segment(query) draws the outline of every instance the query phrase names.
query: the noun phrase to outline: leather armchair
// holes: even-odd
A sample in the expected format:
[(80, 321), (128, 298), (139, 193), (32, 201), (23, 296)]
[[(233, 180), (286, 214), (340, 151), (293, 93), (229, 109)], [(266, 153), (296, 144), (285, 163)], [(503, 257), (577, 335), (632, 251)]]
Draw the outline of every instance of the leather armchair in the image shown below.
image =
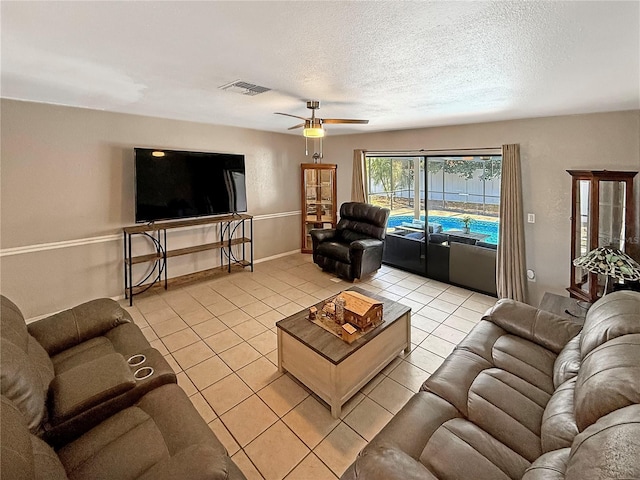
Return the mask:
[(324, 270), (334, 272), (339, 276), (349, 280), (358, 279), (377, 270), (381, 267), (386, 226), (390, 211), (386, 209), (367, 204), (355, 202), (343, 203), (340, 209), (340, 219), (336, 229), (315, 229), (310, 232), (313, 244), (313, 261)]

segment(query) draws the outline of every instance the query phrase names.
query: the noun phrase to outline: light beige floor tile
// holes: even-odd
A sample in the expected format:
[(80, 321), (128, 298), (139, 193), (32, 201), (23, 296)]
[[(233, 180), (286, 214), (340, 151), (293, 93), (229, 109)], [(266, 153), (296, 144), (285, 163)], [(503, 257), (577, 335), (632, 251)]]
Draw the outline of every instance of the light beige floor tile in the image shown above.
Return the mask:
[(266, 480), (278, 480), (283, 479), (300, 462), (311, 452), (291, 431), (282, 421), (278, 421), (244, 448), (245, 452)]
[(141, 330), (146, 339), (150, 342), (158, 339), (158, 337), (154, 330), (149, 326), (147, 327), (141, 327)]
[(205, 305), (210, 312), (217, 317), (237, 309), (237, 307), (226, 299), (223, 299), (209, 305)]
[(202, 341), (198, 341), (198, 342), (173, 352), (173, 356), (182, 369), (185, 370), (209, 358), (214, 356), (214, 352), (209, 348), (207, 344)]
[[(366, 398), (365, 395), (359, 392), (346, 402), (342, 407), (341, 412), (340, 419), (344, 420), (344, 419), (360, 402)], [(329, 412), (331, 407), (325, 404)]]
[(320, 300), (325, 300), (335, 295), (333, 291), (327, 288), (323, 288), (311, 294), (311, 295), (315, 297)]
[(221, 332), (227, 329), (228, 327), (218, 319), (212, 317), (210, 319), (193, 326), (192, 328), (203, 340), (211, 336)]
[(393, 416), (391, 413), (370, 399), (365, 397), (345, 418), (344, 422), (360, 435), (368, 441), (371, 441), (376, 434), (386, 425)]
[(235, 295), (228, 298), (228, 300), (239, 308), (241, 308), (250, 304), (256, 302), (257, 299), (251, 295), (243, 291), (238, 289)]
[(226, 449), (230, 456), (232, 456), (241, 449), (228, 430), (226, 428), (219, 418), (217, 418), (208, 424), (210, 428)]
[(467, 308), (464, 305), (460, 307), (452, 314), (458, 317), (474, 323), (478, 323), (481, 319), (485, 311), (480, 312)]
[(377, 403), (393, 414), (397, 413), (413, 395), (413, 392), (402, 385), (387, 377), (367, 395), (369, 398)]
[(247, 341), (250, 345), (262, 354), (265, 355), (277, 348), (277, 335), (271, 331), (268, 330), (252, 338)]
[(262, 476), (251, 462), (247, 456), (244, 451), (240, 450), (236, 454), (232, 456), (232, 459), (240, 469), (247, 479), (248, 480), (265, 480)]
[(210, 311), (198, 304), (198, 308), (187, 313), (180, 313), (181, 318), (190, 326), (194, 326), (212, 318), (213, 318), (213, 314)]
[(274, 291), (264, 286), (261, 286), (261, 287), (251, 290), (250, 294), (259, 300), (262, 300), (268, 297), (275, 295)]
[(367, 395), (387, 376), (383, 373), (381, 372), (377, 375), (371, 380), (360, 390), (363, 394)]
[(219, 357), (234, 371), (238, 370), (261, 357), (261, 354), (252, 347), (245, 341), (219, 354)]
[(460, 287), (454, 286), (450, 286), (446, 289), (446, 293), (448, 293), (462, 297), (465, 299), (469, 298), (474, 292)]
[(282, 375), (273, 364), (265, 358), (262, 357), (254, 362), (244, 367), (236, 372), (243, 380), (246, 383), (251, 387), (254, 392), (257, 392)]
[(432, 297), (436, 297), (444, 291), (442, 288), (437, 288), (431, 285), (430, 281), (429, 283), (428, 283), (417, 288), (415, 291), (422, 294)]
[(332, 470), (334, 474), (340, 476), (355, 459), (360, 450), (366, 445), (366, 441), (344, 423), (340, 423), (313, 451), (318, 456), (320, 460)]
[(283, 417), (283, 421), (301, 438), (309, 448), (314, 448), (340, 423), (340, 419), (334, 419), (328, 409), (314, 398), (310, 395)]
[(366, 283), (374, 287), (379, 288), (383, 290), (385, 290), (394, 284), (387, 282), (378, 278), (373, 278), (375, 279), (372, 279), (367, 282)]
[(470, 332), (476, 324), (476, 322), (472, 322), (464, 319), (453, 314), (448, 317), (448, 319), (443, 322), (443, 324), (451, 327), (466, 333)]
[(205, 398), (219, 416), (225, 413), (246, 399), (253, 394), (252, 390), (235, 374), (231, 374), (203, 390), (202, 393)]
[(181, 372), (176, 375), (178, 384), (185, 392), (189, 397), (199, 392), (198, 391), (194, 384), (191, 381), (185, 372)]
[(247, 313), (240, 309), (235, 309), (219, 316), (218, 317), (224, 324), (231, 328), (245, 322), (251, 318)]
[(382, 290), (379, 294), (384, 297), (392, 301), (399, 301), (402, 297), (402, 296), (391, 292), (387, 290)]
[(222, 332), (207, 338), (205, 341), (208, 346), (212, 348), (214, 352), (218, 353), (218, 354), (230, 348), (243, 342), (243, 339), (230, 329), (229, 329)]
[(271, 310), (264, 314), (260, 315), (254, 318), (268, 328), (271, 328), (275, 326), (276, 322), (286, 317), (276, 310)]
[(200, 339), (193, 330), (187, 328), (162, 338), (163, 342), (169, 351), (172, 352), (183, 348), (187, 346), (200, 341)]
[(242, 310), (252, 317), (256, 317), (265, 313), (271, 310), (271, 307), (260, 301), (255, 302), (251, 303), (242, 307)]
[(266, 358), (272, 363), (277, 366), (278, 364), (278, 353), (277, 349), (275, 350), (274, 350), (268, 354), (265, 355), (265, 359)]
[(210, 284), (211, 289), (219, 294), (223, 297), (227, 299), (232, 296), (237, 294), (238, 290), (237, 286), (234, 285), (228, 282), (221, 282), (217, 281)]
[(268, 329), (265, 326), (259, 322), (251, 318), (248, 319), (248, 320), (237, 325), (231, 328), (234, 332), (244, 339), (247, 340), (256, 336), (262, 333)]
[(167, 320), (152, 325), (153, 329), (160, 338), (165, 337), (171, 334), (189, 327), (183, 320), (176, 316)]
[(448, 317), (449, 313), (437, 309), (429, 305), (428, 305), (417, 312), (420, 315), (428, 318), (439, 323), (443, 322)]
[(159, 351), (162, 356), (166, 355), (170, 353), (164, 344), (160, 339), (157, 339), (149, 342), (151, 346)]
[(220, 358), (216, 356), (208, 359), (186, 370), (187, 374), (198, 390), (202, 390), (233, 372)]
[(473, 298), (473, 295), (463, 303), (462, 306), (463, 307), (481, 314), (481, 315), (485, 313), (490, 307), (490, 306), (483, 302), (479, 302)]
[(415, 301), (411, 300), (406, 297), (400, 298), (397, 302), (408, 307), (412, 309), (412, 311), (417, 311), (424, 307), (426, 305), (425, 304)]
[(175, 359), (171, 354), (169, 354), (164, 356), (165, 359), (175, 373), (178, 373), (182, 371), (182, 369)]
[(432, 334), (444, 339), (457, 345), (461, 341), (463, 340), (466, 335), (466, 333), (443, 324), (436, 328), (432, 333)]
[(274, 295), (262, 299), (263, 302), (272, 308), (277, 308), (290, 302), (290, 300), (283, 296), (278, 294), (274, 294)]
[(283, 375), (258, 392), (259, 397), (280, 417), (283, 416), (306, 398), (309, 394), (304, 388), (299, 385), (287, 375)]
[(297, 288), (289, 288), (280, 294), (291, 301), (295, 301), (299, 298), (303, 297), (308, 293)]
[(338, 480), (338, 477), (332, 473), (330, 469), (325, 465), (322, 462), (315, 454), (311, 453), (302, 461), (298, 464), (292, 472), (285, 477), (285, 480)]
[(447, 290), (439, 295), (437, 298), (440, 300), (445, 301), (454, 305), (459, 306), (465, 301), (467, 297), (462, 297), (454, 294)]
[(286, 316), (289, 316), (299, 312), (304, 308), (300, 306), (300, 305), (294, 302), (290, 302), (288, 303), (283, 305), (277, 308), (277, 310), (281, 313)]
[(216, 417), (215, 413), (213, 410), (200, 393), (197, 393), (189, 397), (194, 406), (206, 423), (213, 421)]
[(305, 295), (295, 300), (296, 305), (297, 303), (302, 308), (308, 308), (317, 304), (318, 303), (318, 299), (311, 295), (305, 294)]
[(424, 341), (420, 343), (420, 347), (430, 351), (440, 356), (445, 358), (451, 354), (456, 345), (441, 338), (435, 335), (429, 335)]
[(412, 326), (421, 330), (427, 333), (431, 332), (440, 325), (441, 322), (432, 319), (422, 315), (423, 314), (413, 314), (411, 318), (411, 324)]
[(406, 361), (403, 361), (389, 374), (389, 378), (393, 379), (415, 393), (419, 390), (422, 384), (426, 381), (429, 376), (427, 372)]
[(436, 297), (422, 293), (418, 291), (413, 291), (408, 294), (407, 294), (406, 298), (420, 303), (424, 305), (425, 305), (432, 301)]
[(430, 302), (428, 306), (446, 313), (449, 314), (453, 313), (457, 309), (459, 305), (453, 304), (449, 302), (442, 300), (438, 297)]
[(320, 290), (322, 287), (312, 282), (307, 282), (297, 287), (299, 290), (307, 294), (312, 294), (318, 290)]
[(154, 294), (148, 295), (150, 296), (135, 297), (135, 302), (134, 304), (143, 315), (148, 316), (146, 315), (155, 311), (163, 309), (168, 307), (168, 304), (160, 297)]
[[(146, 320), (151, 326), (155, 325), (173, 318), (178, 317), (177, 313), (174, 310), (167, 306), (154, 311), (147, 313), (143, 312)], [(140, 310), (143, 311), (141, 306), (139, 306)]]
[(240, 445), (244, 447), (266, 430), (279, 419), (257, 395), (253, 395), (224, 414), (220, 417), (223, 423)]
[(470, 299), (484, 304), (488, 307), (492, 306), (496, 303), (497, 299), (493, 297), (475, 292), (474, 292), (470, 298)]
[(412, 326), (411, 329), (411, 342), (415, 344), (418, 344), (428, 337), (429, 333)]
[(443, 362), (444, 358), (437, 355), (420, 347), (416, 347), (406, 358), (407, 361), (416, 366), (429, 373), (433, 373)]

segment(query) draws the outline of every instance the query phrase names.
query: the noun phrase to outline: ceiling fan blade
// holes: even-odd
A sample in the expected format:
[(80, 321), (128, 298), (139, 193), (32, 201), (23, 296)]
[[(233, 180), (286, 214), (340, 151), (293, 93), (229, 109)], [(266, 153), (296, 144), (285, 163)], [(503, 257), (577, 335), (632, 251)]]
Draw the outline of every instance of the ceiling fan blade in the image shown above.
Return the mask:
[(322, 123), (327, 124), (368, 124), (370, 120), (350, 119), (321, 119)]
[(304, 117), (299, 116), (286, 113), (276, 112), (273, 113), (275, 114), (282, 115), (291, 117), (304, 120), (306, 121), (310, 119), (308, 119)]
[(292, 130), (306, 126), (305, 125), (305, 123), (301, 123), (299, 124), (298, 124), (289, 128), (288, 129), (288, 130)]

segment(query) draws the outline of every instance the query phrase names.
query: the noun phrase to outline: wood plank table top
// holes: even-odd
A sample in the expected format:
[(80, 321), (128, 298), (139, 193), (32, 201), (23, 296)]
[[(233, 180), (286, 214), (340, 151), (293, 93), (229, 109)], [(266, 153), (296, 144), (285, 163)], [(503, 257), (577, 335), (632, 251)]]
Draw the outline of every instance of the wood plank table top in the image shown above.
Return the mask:
[[(410, 307), (398, 303), (379, 295), (373, 294), (359, 287), (352, 287), (348, 290), (357, 292), (374, 299), (383, 302), (383, 323), (350, 344), (342, 340), (319, 326), (308, 320), (308, 309), (303, 310), (276, 323), (277, 328), (290, 335), (332, 363), (337, 364), (341, 362), (363, 346), (377, 336), (405, 314), (410, 311)], [(326, 300), (315, 305), (320, 312)]]

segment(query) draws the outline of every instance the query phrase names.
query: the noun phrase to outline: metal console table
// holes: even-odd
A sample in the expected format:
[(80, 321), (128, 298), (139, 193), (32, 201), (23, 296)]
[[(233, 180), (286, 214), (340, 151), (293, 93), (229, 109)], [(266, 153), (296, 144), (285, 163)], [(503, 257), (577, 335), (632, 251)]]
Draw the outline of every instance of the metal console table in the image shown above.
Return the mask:
[[(244, 214), (236, 214), (216, 217), (191, 219), (172, 222), (163, 222), (132, 226), (123, 228), (124, 246), (124, 263), (125, 297), (129, 299), (129, 304), (133, 306), (133, 296), (144, 292), (151, 288), (163, 285), (166, 290), (169, 284), (173, 285), (186, 283), (202, 278), (215, 276), (250, 267), (253, 272), (253, 216)], [(185, 255), (216, 249), (220, 251), (220, 263), (217, 267), (199, 271), (176, 277), (168, 278), (167, 269), (167, 258)], [(219, 241), (212, 242), (171, 250), (167, 249), (167, 230), (206, 225), (219, 225)], [(132, 256), (132, 243), (134, 236), (141, 236), (151, 242), (154, 252), (148, 254)], [(145, 277), (134, 285), (133, 281), (133, 266), (142, 263), (150, 264), (149, 270)], [(249, 244), (249, 255), (246, 251), (245, 244)], [(246, 230), (250, 230), (249, 237)]]

